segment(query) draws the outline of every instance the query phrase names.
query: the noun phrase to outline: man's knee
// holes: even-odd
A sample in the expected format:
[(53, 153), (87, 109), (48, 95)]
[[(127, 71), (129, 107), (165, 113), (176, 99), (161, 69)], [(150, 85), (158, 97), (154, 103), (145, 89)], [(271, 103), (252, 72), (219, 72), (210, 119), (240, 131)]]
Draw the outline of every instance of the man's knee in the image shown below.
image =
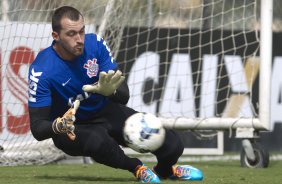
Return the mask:
[(174, 157), (177, 158), (181, 156), (184, 150), (184, 146), (179, 136), (175, 131), (166, 129), (166, 133), (165, 140), (163, 144), (158, 150), (154, 152), (154, 154), (160, 157), (167, 158), (169, 157), (174, 158)]
[(55, 136), (51, 139), (53, 139), (53, 142), (56, 147), (64, 152), (69, 155), (74, 156), (81, 156), (83, 155), (81, 151), (80, 146), (77, 141), (78, 140), (72, 141), (68, 139), (67, 135), (61, 134), (56, 136)]
[(171, 145), (171, 149), (174, 150), (174, 155), (177, 155), (177, 157), (180, 157), (182, 154), (184, 150), (184, 146), (182, 141), (181, 140), (179, 136), (175, 131), (171, 130), (167, 130), (166, 133), (169, 134), (170, 134), (167, 139), (168, 139), (169, 144)]
[(110, 147), (109, 143), (108, 138), (104, 137), (102, 137), (93, 133), (93, 134), (89, 136), (88, 140), (84, 143), (83, 150), (83, 152), (87, 155), (93, 156), (96, 155), (103, 155)]

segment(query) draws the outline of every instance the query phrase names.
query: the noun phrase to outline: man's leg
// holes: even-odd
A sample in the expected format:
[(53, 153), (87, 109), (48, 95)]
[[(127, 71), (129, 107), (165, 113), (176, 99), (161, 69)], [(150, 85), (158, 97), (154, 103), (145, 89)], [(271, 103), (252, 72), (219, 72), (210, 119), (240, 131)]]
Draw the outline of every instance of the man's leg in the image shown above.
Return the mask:
[(147, 167), (143, 165), (143, 164), (139, 159), (135, 158), (130, 158), (125, 155), (123, 151), (114, 139), (108, 135), (108, 129), (101, 125), (97, 125), (77, 125), (75, 133), (77, 135), (74, 141), (69, 140), (66, 135), (59, 135), (53, 139), (55, 145), (66, 153), (73, 156), (89, 156), (93, 158), (96, 162), (115, 168), (124, 169), (129, 171), (133, 173), (137, 179), (143, 183), (160, 183), (158, 176), (154, 173)]
[(89, 124), (85, 125), (77, 125), (75, 130), (76, 138), (73, 142), (69, 140), (66, 135), (58, 135), (53, 138), (55, 145), (66, 153), (73, 156), (89, 156), (93, 158), (96, 162), (115, 168), (124, 169), (133, 172), (138, 165), (142, 165), (142, 163), (139, 159), (135, 158), (131, 158), (125, 155), (123, 151), (114, 139), (108, 135), (107, 128), (102, 124)]
[[(164, 143), (161, 148), (152, 153), (157, 156), (158, 163), (155, 168), (158, 174), (163, 177), (167, 177), (172, 175), (172, 167), (178, 160), (178, 158), (183, 154), (184, 147), (178, 135), (172, 130), (166, 130), (166, 134)], [(105, 110), (102, 116), (106, 118), (109, 123), (110, 128), (109, 134), (121, 145), (125, 145), (123, 137), (123, 131), (124, 123), (128, 117), (138, 112), (133, 109), (119, 104), (114, 103), (110, 103), (107, 108), (112, 110)]]
[[(182, 154), (184, 149), (183, 144), (178, 134), (174, 130), (170, 130), (166, 129), (166, 134), (164, 144), (158, 150), (152, 153), (157, 156), (158, 164), (153, 168), (159, 176), (166, 178), (175, 175), (179, 169), (183, 170), (183, 167), (187, 171), (188, 168), (189, 170), (187, 173), (192, 169), (182, 166), (175, 169), (175, 165)], [(126, 146), (124, 140), (123, 135), (123, 131), (124, 123), (128, 117), (138, 112), (126, 106), (114, 103), (110, 103), (107, 108), (111, 110), (104, 111), (102, 116), (106, 118), (108, 123), (110, 127), (109, 129), (109, 133), (114, 139), (120, 145)], [(202, 172), (193, 169), (192, 173), (195, 180), (199, 180), (199, 178), (202, 178)], [(185, 176), (178, 179), (189, 178)]]
[(162, 147), (153, 153), (154, 154), (156, 155), (158, 160), (158, 164), (154, 167), (154, 171), (160, 176), (163, 178), (166, 178), (182, 180), (201, 180), (203, 179), (203, 175), (202, 171), (192, 166), (188, 165), (176, 165), (178, 158), (182, 155), (184, 148), (179, 136), (172, 130), (167, 130), (166, 132), (166, 136), (165, 141)]
[(152, 153), (157, 157), (158, 162), (154, 169), (157, 173), (160, 176), (164, 178), (168, 177), (172, 175), (172, 166), (177, 163), (177, 162), (179, 158), (182, 154), (184, 149), (184, 146), (180, 138), (175, 131), (166, 129), (166, 133), (165, 140), (163, 144), (159, 149)]
[[(136, 112), (135, 110), (123, 105), (115, 103), (109, 103), (109, 104), (100, 114), (100, 116), (104, 118), (107, 123), (108, 127), (108, 132), (109, 134), (119, 145), (126, 146), (123, 136), (123, 130), (124, 124), (127, 118)], [(139, 165), (135, 168), (133, 172), (137, 179), (143, 183), (160, 183), (159, 177), (140, 161)]]

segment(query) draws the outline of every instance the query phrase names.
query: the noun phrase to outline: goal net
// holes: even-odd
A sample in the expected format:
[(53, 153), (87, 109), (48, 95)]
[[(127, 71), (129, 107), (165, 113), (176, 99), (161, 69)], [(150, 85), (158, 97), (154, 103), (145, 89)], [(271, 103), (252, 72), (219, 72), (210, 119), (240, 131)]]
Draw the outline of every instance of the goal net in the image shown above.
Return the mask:
[(3, 148), (0, 154), (0, 165), (46, 164), (66, 157), (63, 153), (54, 147), (51, 140), (38, 142), (33, 139), (29, 129), (29, 121), (27, 103), (27, 92), (28, 86), (27, 79), (28, 67), (40, 50), (49, 46), (52, 41), (50, 20), (55, 9), (63, 5), (73, 6), (81, 11), (85, 17), (86, 27), (86, 32), (96, 32), (106, 40), (126, 77), (130, 89), (131, 97), (127, 105), (137, 110), (154, 113), (159, 116), (167, 127), (176, 128), (213, 129), (244, 125), (254, 125), (261, 126), (259, 122), (254, 121), (258, 116), (259, 109), (258, 102), (258, 80), (259, 62), (257, 58), (259, 45), (257, 30), (259, 26), (257, 19), (257, 0), (240, 1), (236, 0), (178, 0), (174, 1), (166, 0), (86, 0), (82, 1), (72, 0), (1, 0), (0, 44), (1, 50), (0, 60), (1, 64), (0, 144)]
[(131, 27), (125, 27), (123, 40), (118, 59), (124, 71), (128, 74), (127, 78), (131, 93), (131, 97), (128, 105), (141, 111), (149, 111), (167, 119), (174, 118), (189, 118), (193, 119), (198, 118), (205, 120), (214, 117), (256, 117), (257, 110), (252, 101), (255, 97), (253, 90), (258, 70), (258, 63), (255, 57), (258, 47), (256, 11), (256, 1), (225, 1), (219, 0), (209, 1), (195, 0), (193, 1), (149, 1), (153, 4), (143, 2), (143, 6), (138, 6), (129, 14)]

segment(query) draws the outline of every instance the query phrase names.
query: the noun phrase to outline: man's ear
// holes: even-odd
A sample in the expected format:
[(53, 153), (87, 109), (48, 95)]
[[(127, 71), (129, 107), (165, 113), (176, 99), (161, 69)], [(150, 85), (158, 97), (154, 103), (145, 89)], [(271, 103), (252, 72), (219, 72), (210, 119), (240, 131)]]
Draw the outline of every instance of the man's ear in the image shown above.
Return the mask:
[(54, 31), (53, 30), (52, 35), (53, 39), (57, 42), (59, 42), (60, 38), (58, 33)]

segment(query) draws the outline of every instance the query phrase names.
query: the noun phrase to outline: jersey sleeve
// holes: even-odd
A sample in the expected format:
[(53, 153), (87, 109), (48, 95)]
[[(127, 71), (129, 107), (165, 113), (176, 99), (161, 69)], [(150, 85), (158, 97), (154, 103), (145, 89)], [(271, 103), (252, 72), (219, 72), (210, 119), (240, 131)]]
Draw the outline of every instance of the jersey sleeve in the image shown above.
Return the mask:
[(29, 95), (28, 104), (29, 107), (43, 107), (50, 106), (52, 102), (51, 97), (51, 92), (49, 83), (46, 77), (44, 72), (38, 68), (31, 66), (29, 71), (28, 80), (29, 84), (28, 95)]
[(107, 45), (105, 40), (104, 40), (99, 36), (97, 34), (97, 45), (99, 53), (99, 57), (100, 61), (102, 61), (99, 66), (100, 67), (100, 71), (106, 71), (106, 72), (110, 70), (115, 70), (117, 68), (117, 64), (113, 57), (112, 56), (110, 49)]

